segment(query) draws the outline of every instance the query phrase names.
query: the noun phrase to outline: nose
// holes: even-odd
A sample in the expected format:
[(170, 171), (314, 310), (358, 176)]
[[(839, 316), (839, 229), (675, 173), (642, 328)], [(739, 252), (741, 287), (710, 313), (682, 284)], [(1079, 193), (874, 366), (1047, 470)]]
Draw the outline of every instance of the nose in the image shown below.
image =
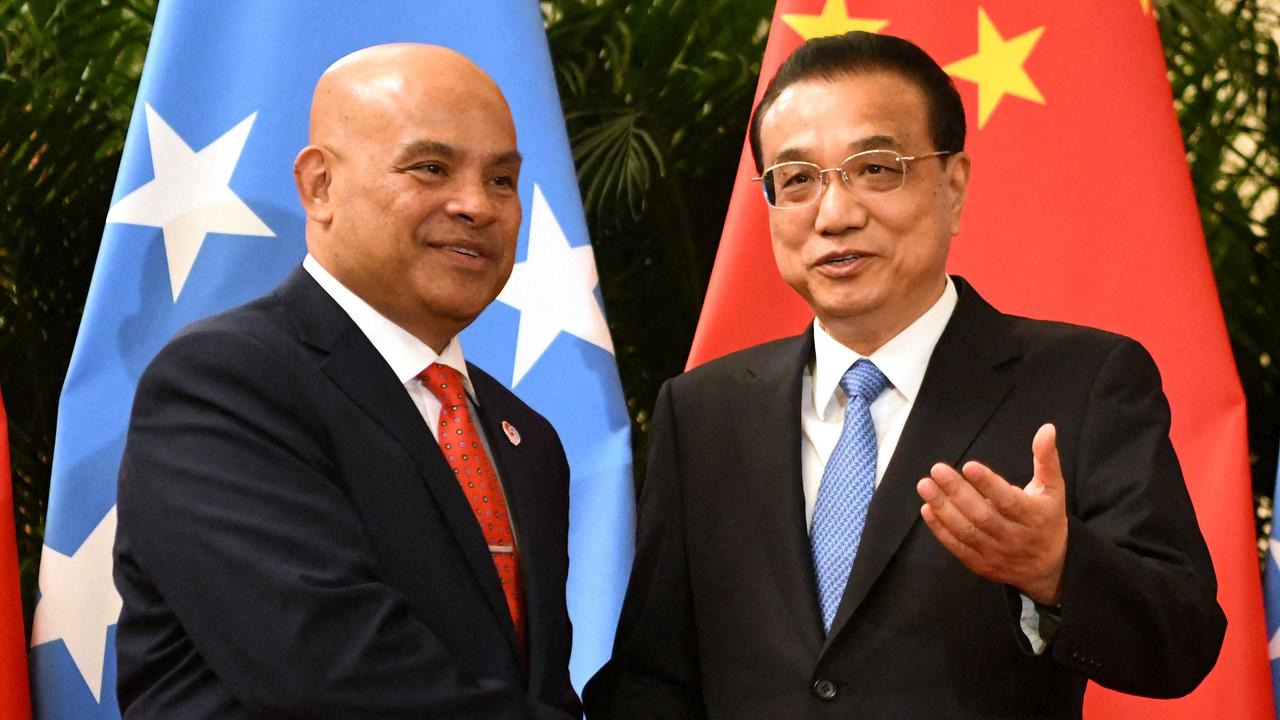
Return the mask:
[(495, 202), (485, 182), (479, 178), (469, 178), (456, 181), (451, 189), (451, 194), (446, 204), (446, 208), (450, 215), (472, 224), (483, 225), (491, 221), (495, 214)]
[[(830, 174), (824, 173), (824, 182), (817, 203), (817, 211), (814, 222), (816, 232), (825, 235), (838, 235), (853, 229), (864, 227), (868, 220), (868, 211), (859, 198), (853, 194), (845, 178), (843, 169), (835, 168)], [(830, 175), (835, 175), (837, 179), (833, 179)]]

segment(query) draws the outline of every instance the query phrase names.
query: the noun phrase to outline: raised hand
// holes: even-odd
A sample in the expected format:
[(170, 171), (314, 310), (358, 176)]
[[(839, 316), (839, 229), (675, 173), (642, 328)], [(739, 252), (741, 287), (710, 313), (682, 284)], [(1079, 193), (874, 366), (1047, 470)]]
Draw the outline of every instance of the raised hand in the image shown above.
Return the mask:
[(1061, 582), (1067, 539), (1066, 493), (1056, 443), (1056, 428), (1050, 423), (1039, 428), (1032, 442), (1033, 478), (1023, 489), (1008, 483), (1004, 478), (978, 461), (966, 462), (960, 471), (944, 463), (934, 464), (928, 477), (921, 479), (916, 488), (923, 501), (920, 514), (939, 541), (969, 569), (990, 580), (1012, 586), (1036, 602), (1054, 607), (1061, 602)]

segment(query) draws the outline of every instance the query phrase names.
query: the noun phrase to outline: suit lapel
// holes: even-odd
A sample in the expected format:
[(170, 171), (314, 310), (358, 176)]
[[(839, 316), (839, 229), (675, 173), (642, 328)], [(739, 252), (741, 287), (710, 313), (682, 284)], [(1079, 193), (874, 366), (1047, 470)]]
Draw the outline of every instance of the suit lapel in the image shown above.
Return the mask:
[(504, 622), (516, 653), (515, 638), (504, 596), (481, 530), (466, 498), (415, 405), (381, 356), (350, 318), (304, 270), (298, 268), (276, 292), (292, 309), (300, 340), (328, 354), (321, 363), (322, 371), (376, 423), (400, 443), (413, 459), (426, 488), (438, 507), (480, 587), (500, 622)]
[(921, 502), (914, 487), (935, 462), (957, 463), (1013, 387), (1018, 350), (1008, 330), (1006, 318), (984, 301), (963, 279), (954, 278), (959, 294), (957, 306), (931, 357), (919, 394), (879, 487), (873, 497), (859, 550), (839, 609), (823, 649), (824, 653), (860, 606), (918, 518)]
[[(780, 594), (788, 616), (807, 647), (816, 655), (823, 642), (823, 630), (804, 507), (800, 438), (802, 377), (813, 354), (812, 327), (805, 334), (781, 342), (777, 352), (770, 354), (767, 360), (746, 370), (754, 379), (754, 390), (741, 416), (752, 422), (751, 451), (742, 453), (743, 466), (737, 476), (754, 484), (743, 492), (759, 510), (751, 533), (765, 557), (772, 582)], [(786, 439), (783, 447), (778, 446), (779, 438)]]
[[(542, 659), (548, 655), (543, 651), (548, 640), (545, 630), (558, 626), (556, 622), (542, 616), (548, 609), (559, 606), (554, 593), (564, 593), (564, 587), (555, 588), (544, 580), (555, 575), (549, 567), (552, 548), (545, 547), (546, 533), (532, 532), (534, 528), (554, 527), (557, 523), (550, 515), (554, 510), (538, 492), (534, 474), (537, 468), (530, 445), (517, 445), (508, 435), (502, 423), (518, 415), (512, 411), (509, 394), (498, 382), (475, 366), (469, 364), (469, 374), (477, 394), (479, 418), (504, 490), (510, 514), (514, 521), (520, 558), (528, 635), (527, 655), (530, 659), (529, 688), (539, 688), (546, 670)], [(514, 627), (508, 622), (513, 651), (517, 649)], [(504, 598), (501, 612), (510, 617)]]

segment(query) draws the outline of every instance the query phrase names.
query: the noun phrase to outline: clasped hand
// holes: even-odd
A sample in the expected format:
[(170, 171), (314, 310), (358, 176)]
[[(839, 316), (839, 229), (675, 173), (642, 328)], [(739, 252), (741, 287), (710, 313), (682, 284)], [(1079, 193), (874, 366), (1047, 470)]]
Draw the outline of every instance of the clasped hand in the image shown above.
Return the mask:
[(1024, 489), (1014, 486), (981, 462), (967, 461), (959, 471), (943, 462), (933, 465), (929, 476), (918, 481), (917, 490), (923, 501), (921, 516), (938, 540), (969, 569), (987, 579), (1012, 586), (1039, 604), (1055, 606), (1061, 603), (1061, 582), (1067, 542), (1067, 523), (1064, 482), (1056, 444), (1056, 428), (1051, 424), (1040, 426), (1032, 442), (1033, 477)]

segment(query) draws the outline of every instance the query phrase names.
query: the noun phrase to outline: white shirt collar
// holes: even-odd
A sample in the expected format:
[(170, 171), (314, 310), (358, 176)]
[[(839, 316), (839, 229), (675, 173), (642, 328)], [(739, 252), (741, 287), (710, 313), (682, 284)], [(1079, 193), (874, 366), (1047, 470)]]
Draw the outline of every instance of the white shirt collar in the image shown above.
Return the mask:
[(383, 315), (345, 286), (323, 267), (309, 252), (302, 262), (303, 267), (349, 316), (391, 368), (400, 382), (407, 385), (432, 363), (441, 363), (461, 372), (467, 392), (472, 402), (478, 404), (458, 338), (452, 338), (439, 355), (431, 347)]
[[(868, 357), (889, 380), (893, 389), (901, 394), (908, 403), (913, 403), (918, 392), (933, 351), (955, 308), (958, 296), (952, 280), (948, 275), (942, 296), (923, 314)], [(828, 334), (815, 318), (814, 323), (815, 356), (812, 387), (814, 407), (821, 419), (828, 420), (831, 412), (838, 412), (844, 393), (839, 388), (839, 381), (853, 363), (865, 357), (840, 343)]]

